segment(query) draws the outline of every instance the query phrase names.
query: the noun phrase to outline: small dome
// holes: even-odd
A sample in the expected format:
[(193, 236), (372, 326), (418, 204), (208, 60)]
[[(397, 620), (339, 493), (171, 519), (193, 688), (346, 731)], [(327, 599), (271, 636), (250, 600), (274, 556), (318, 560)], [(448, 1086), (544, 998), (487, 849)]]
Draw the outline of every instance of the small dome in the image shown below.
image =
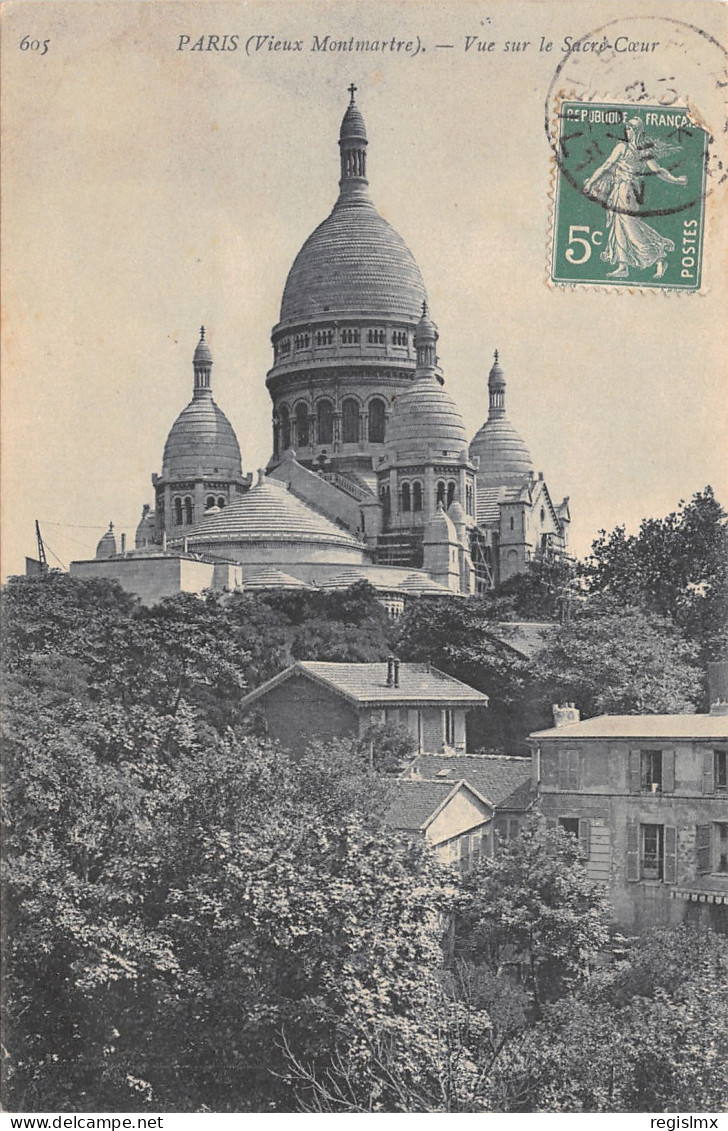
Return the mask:
[(396, 457), (412, 452), (424, 455), (431, 451), (460, 455), (467, 451), (467, 435), (461, 415), (453, 398), (432, 374), (425, 374), (415, 379), (411, 386), (395, 399), (386, 437), (386, 450)]
[(494, 357), (494, 362), (490, 370), (488, 383), (490, 389), (497, 388), (504, 388), (506, 384), (504, 373), (500, 365), (498, 357), (498, 352), (496, 349)]
[(155, 513), (148, 504), (144, 504), (141, 518), (136, 529), (135, 538), (135, 548), (140, 549), (145, 547), (154, 543), (154, 538), (156, 530), (156, 518)]
[(529, 450), (516, 428), (504, 417), (487, 420), (479, 430), (471, 442), (469, 451), (471, 460), (478, 461), (477, 479), (481, 483), (494, 486), (517, 479), (528, 477), (533, 470), (533, 465)]
[(165, 479), (192, 478), (201, 471), (204, 475), (218, 475), (225, 479), (242, 477), (241, 453), (235, 433), (227, 418), (209, 394), (203, 397), (195, 397), (180, 414), (169, 433), (164, 449), (162, 474)]
[(467, 520), (465, 512), (459, 501), (455, 500), (448, 509), (447, 514), (455, 525), (463, 525), (467, 523)]
[(246, 493), (217, 513), (206, 513), (188, 538), (189, 546), (216, 543), (249, 541), (316, 543), (362, 548), (362, 544), (347, 531), (339, 527), (290, 493), (285, 484), (272, 478), (261, 477), (260, 481)]
[(118, 552), (118, 546), (116, 536), (113, 531), (113, 522), (109, 522), (109, 528), (97, 544), (95, 556), (96, 560), (103, 560), (113, 558)]
[(212, 354), (209, 346), (205, 338), (205, 327), (202, 326), (200, 332), (201, 336), (193, 356), (193, 362), (195, 366), (202, 365), (207, 366), (211, 366), (213, 362)]

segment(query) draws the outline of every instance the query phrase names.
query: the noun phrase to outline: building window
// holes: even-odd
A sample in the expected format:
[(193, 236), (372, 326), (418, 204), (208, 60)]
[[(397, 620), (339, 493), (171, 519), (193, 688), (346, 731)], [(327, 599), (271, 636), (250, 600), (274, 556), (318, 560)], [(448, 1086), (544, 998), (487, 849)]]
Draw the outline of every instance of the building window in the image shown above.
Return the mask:
[(206, 500), (206, 509), (208, 510), (215, 505), (215, 498), (212, 496), (208, 496)]
[(442, 504), (444, 507), (445, 499), (445, 483), (442, 481), (438, 481), (436, 491), (436, 500), (437, 504)]
[(413, 512), (421, 512), (423, 505), (423, 497), (422, 484), (417, 480), (413, 485)]
[(407, 346), (407, 332), (400, 330), (394, 330), (392, 334), (392, 344), (396, 346)]
[(724, 750), (713, 750), (714, 774), (714, 788), (715, 792), (725, 794), (728, 790), (728, 751)]
[(630, 783), (630, 793), (654, 794), (674, 793), (675, 784), (675, 761), (674, 750), (641, 749), (630, 751), (630, 764), (629, 769)]
[(226, 501), (224, 497), (220, 496), (217, 500), (217, 504), (218, 508), (222, 509), (226, 506)]
[(411, 489), (409, 483), (403, 483), (401, 488), (402, 500), (402, 512), (408, 512), (411, 510)]
[(174, 501), (175, 523), (177, 526), (182, 525), (183, 521), (183, 507), (181, 497), (176, 497)]
[(558, 752), (558, 781), (560, 790), (571, 791), (580, 789), (580, 751), (576, 748), (561, 748)]
[(333, 331), (329, 329), (325, 330), (320, 330), (316, 332), (315, 338), (317, 346), (329, 346), (333, 344)]
[(650, 793), (662, 793), (662, 751), (650, 750), (641, 750), (641, 792)]
[(310, 344), (310, 336), (307, 332), (303, 334), (298, 334), (294, 336), (294, 345), (296, 350), (308, 348)]
[(374, 399), (369, 402), (368, 417), (368, 438), (370, 443), (383, 443), (385, 438), (385, 405), (383, 401), (379, 399)]
[(452, 504), (455, 498), (456, 484), (451, 481), (448, 483), (447, 494), (447, 505), (448, 509)]
[(466, 486), (466, 513), (471, 516), (474, 514), (473, 501), (473, 489), (472, 484), (468, 483)]
[(455, 743), (455, 713), (453, 709), (446, 709), (443, 711), (444, 733), (445, 746), (454, 747)]
[(385, 519), (388, 519), (390, 514), (391, 508), (390, 489), (389, 485), (385, 485), (380, 488), (380, 498), (383, 508)]
[(289, 354), (291, 347), (291, 342), (289, 338), (279, 341), (277, 348), (278, 354), (280, 356), (285, 356)]
[(187, 496), (184, 500), (185, 522), (191, 525), (193, 522), (193, 503), (191, 497)]
[(385, 344), (386, 338), (384, 329), (369, 329), (367, 332), (367, 342), (370, 344)]
[(715, 850), (714, 855), (714, 872), (722, 874), (728, 874), (728, 822), (715, 822), (713, 826)]
[(588, 858), (590, 854), (590, 842), (591, 824), (589, 818), (583, 818), (562, 816), (558, 818), (558, 823), (567, 833), (575, 838), (578, 842), (580, 856), (584, 859)]
[(333, 443), (333, 411), (331, 402), (327, 400), (321, 400), (318, 404), (317, 416), (318, 418), (318, 443), (321, 445)]
[(514, 517), (511, 516), (510, 519), (510, 524), (509, 522), (510, 530), (513, 531), (514, 529)]
[(642, 824), (640, 828), (640, 875), (642, 879), (662, 880), (664, 876), (664, 829), (662, 825), (654, 824)]
[(296, 444), (300, 447), (309, 447), (309, 425), (308, 406), (303, 402), (299, 402), (295, 410), (296, 438)]
[(540, 511), (540, 522), (543, 524), (545, 520), (545, 511), (543, 507), (542, 507)]
[(342, 438), (344, 443), (356, 443), (359, 439), (359, 406), (357, 401), (350, 398), (343, 401), (342, 409)]
[(499, 843), (504, 844), (510, 840), (515, 839), (519, 834), (519, 822), (517, 818), (511, 818), (504, 816), (496, 816), (494, 823), (494, 845)]
[(291, 444), (291, 430), (289, 409), (286, 405), (282, 405), (279, 410), (279, 416), (281, 432), (281, 442), (284, 451), (290, 448)]
[(578, 838), (579, 833), (579, 817), (558, 817), (558, 824), (563, 830), (576, 838)]
[(347, 345), (358, 344), (360, 340), (360, 332), (358, 328), (344, 328), (341, 332), (341, 343)]

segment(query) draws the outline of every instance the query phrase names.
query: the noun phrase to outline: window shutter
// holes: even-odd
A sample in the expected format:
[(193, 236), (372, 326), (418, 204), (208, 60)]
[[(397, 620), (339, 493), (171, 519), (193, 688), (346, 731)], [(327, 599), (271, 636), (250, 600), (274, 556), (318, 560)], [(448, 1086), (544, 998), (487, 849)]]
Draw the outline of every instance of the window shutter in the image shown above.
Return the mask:
[(569, 788), (577, 791), (580, 787), (580, 752), (577, 748), (568, 752), (569, 759), (568, 764), (568, 772)]
[(558, 826), (558, 822), (557, 818), (551, 817), (546, 817), (546, 823), (547, 829), (553, 829)]
[(639, 749), (631, 749), (629, 752), (629, 793), (640, 793), (641, 787), (641, 753)]
[(662, 751), (662, 793), (674, 793), (675, 789), (675, 749), (667, 749)]
[(703, 756), (702, 791), (705, 794), (712, 794), (715, 792), (714, 753), (713, 749), (703, 749)]
[(636, 820), (628, 820), (627, 825), (626, 848), (626, 878), (628, 882), (635, 882), (639, 880), (639, 828)]
[(696, 827), (696, 840), (697, 870), (699, 874), (705, 874), (710, 872), (712, 863), (711, 858), (711, 824), (701, 825)]
[(588, 860), (590, 853), (590, 820), (587, 818), (579, 818), (579, 844), (581, 855)]
[(664, 882), (673, 884), (677, 882), (677, 830), (675, 826), (664, 826), (664, 867), (663, 874)]
[(518, 819), (514, 818), (509, 820), (508, 829), (509, 827), (509, 839), (511, 840), (517, 838), (519, 834), (519, 823)]
[(563, 749), (559, 749), (559, 789), (564, 790), (568, 790), (569, 786), (569, 751)]

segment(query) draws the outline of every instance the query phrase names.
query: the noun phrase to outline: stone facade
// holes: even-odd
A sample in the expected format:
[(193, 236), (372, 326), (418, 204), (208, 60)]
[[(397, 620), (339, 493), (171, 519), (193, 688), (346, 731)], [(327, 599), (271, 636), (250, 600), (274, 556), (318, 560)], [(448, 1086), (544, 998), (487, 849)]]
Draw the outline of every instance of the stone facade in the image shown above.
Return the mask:
[(728, 756), (728, 717), (697, 716), (606, 716), (581, 723), (570, 722), (531, 736), (538, 771), (543, 815), (552, 823), (559, 823), (579, 838), (590, 877), (608, 886), (617, 922), (626, 930), (641, 931), (650, 927), (701, 919), (718, 929), (728, 931), (728, 795), (726, 791), (726, 760)]

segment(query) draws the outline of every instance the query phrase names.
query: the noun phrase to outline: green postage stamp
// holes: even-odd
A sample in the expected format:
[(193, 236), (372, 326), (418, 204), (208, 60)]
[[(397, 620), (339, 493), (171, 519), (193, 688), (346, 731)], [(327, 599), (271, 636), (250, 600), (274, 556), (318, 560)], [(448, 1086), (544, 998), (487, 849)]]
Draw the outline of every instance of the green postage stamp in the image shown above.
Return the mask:
[(560, 106), (550, 279), (556, 284), (590, 284), (691, 291), (700, 290), (704, 231), (705, 180), (709, 135), (692, 120), (686, 108), (674, 107), (565, 101)]

